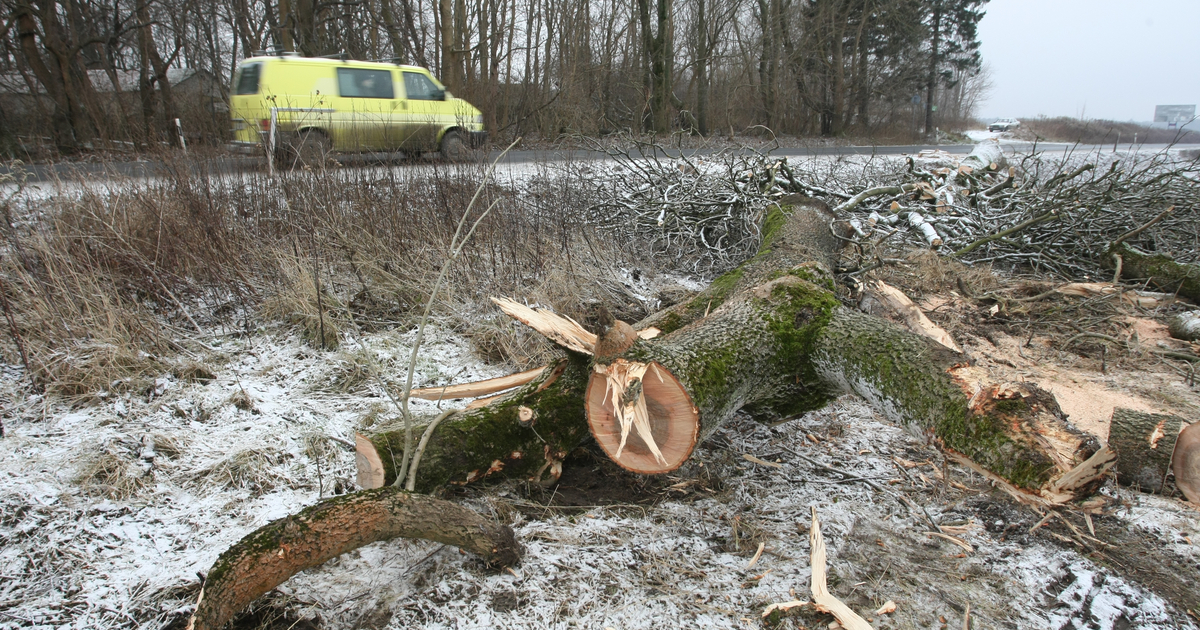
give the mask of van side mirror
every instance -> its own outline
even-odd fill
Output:
[[[437,95],[437,100],[447,101],[449,97],[449,94],[447,90],[441,88]]]

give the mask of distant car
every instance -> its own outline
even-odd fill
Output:
[[[1010,118],[1003,118],[995,121],[988,126],[988,132],[1004,132],[1011,131],[1020,126],[1020,122],[1018,120]]]

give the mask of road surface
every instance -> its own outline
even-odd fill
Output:
[[[77,162],[29,164],[24,166],[28,183],[106,179],[113,177],[146,178],[160,176],[178,165],[156,160],[119,162]],[[952,145],[833,146],[829,147],[782,147],[771,150],[769,154],[781,157],[802,157],[848,155],[895,155],[914,154],[926,150],[938,150],[956,154],[967,154],[972,150],[973,144]],[[556,149],[510,151],[501,162],[508,164],[609,159],[608,155],[600,151]],[[223,156],[190,165],[194,170],[202,166],[207,173],[223,173],[265,169],[264,158],[237,156]],[[375,166],[384,163],[405,163],[397,154],[344,154],[337,159],[345,166]],[[1086,153],[1095,152],[1111,152],[1115,147],[1111,145],[1074,145],[1066,143],[1038,143],[1036,148],[1047,153],[1062,152]],[[1120,150],[1152,153],[1166,149],[1167,145],[1134,145],[1120,145]],[[1001,142],[1007,152],[1028,152],[1036,147],[1032,143],[1016,142]],[[684,149],[683,153],[690,157],[699,157],[721,151],[718,149]],[[679,157],[680,150],[664,150],[665,157]],[[6,166],[0,166],[0,174],[10,173]],[[492,148],[492,156],[500,150]]]

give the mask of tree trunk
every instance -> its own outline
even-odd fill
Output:
[[[588,429],[584,419],[584,397],[589,373],[586,355],[571,352],[568,357],[546,368],[542,375],[491,405],[462,411],[445,419],[432,434],[421,457],[414,489],[425,491],[447,484],[465,484],[502,471],[502,476],[554,480],[561,471],[561,461],[586,438]],[[368,488],[394,484],[404,445],[404,429],[400,427],[371,434],[358,448],[359,485]],[[534,410],[537,416],[530,422],[522,422],[521,408]]]
[[[1147,279],[1159,289],[1200,302],[1200,265],[1180,263],[1165,254],[1153,254],[1142,251],[1123,242],[1110,249],[1108,260],[1102,261],[1111,265],[1113,255],[1119,255],[1122,262],[1122,277],[1134,279]]]
[[[762,418],[790,417],[824,405],[842,390],[857,393],[888,418],[920,434],[933,437],[952,455],[969,460],[1035,501],[1058,504],[1087,494],[1097,486],[1114,457],[1107,447],[1068,424],[1051,395],[1029,384],[992,382],[984,370],[970,366],[969,358],[887,322],[841,306],[828,269],[840,243],[830,232],[830,212],[818,202],[796,197],[790,218],[778,210],[766,219],[764,244],[754,259],[720,278],[696,298],[642,322],[670,333],[652,340],[634,339],[628,348],[599,350],[590,367],[579,351],[557,366],[559,377],[544,376],[493,405],[461,414],[437,429],[418,474],[418,487],[428,488],[448,480],[470,481],[492,473],[527,475],[556,463],[579,442],[582,381],[589,380],[585,406],[590,429],[603,449],[621,465],[640,472],[665,472],[678,466],[702,440],[740,409]],[[389,481],[389,462],[401,460],[399,432],[380,434],[370,439]],[[523,407],[536,418],[536,426],[525,430],[518,415]],[[578,349],[580,340],[558,333],[555,338]],[[548,326],[528,320],[542,332]]]
[[[256,599],[298,572],[370,543],[399,537],[424,539],[455,546],[478,555],[490,564],[509,566],[516,563],[523,553],[510,527],[499,525],[471,510],[446,501],[387,488],[353,493],[326,500],[291,516],[277,520],[249,534],[219,557],[205,578],[196,610],[187,626],[189,630],[219,630],[235,615]]]
[[[925,135],[927,139],[934,139],[934,116],[933,111],[936,89],[939,79],[941,60],[939,53],[941,45],[942,31],[942,0],[933,0],[933,9],[931,47],[926,88],[926,95],[924,107]]]
[[[1116,408],[1113,412],[1110,428],[1109,443],[1119,458],[1116,466],[1117,481],[1123,485],[1136,486],[1150,492],[1160,492],[1171,465],[1172,457],[1180,431],[1186,425],[1181,418],[1169,415],[1145,413],[1123,408]]]

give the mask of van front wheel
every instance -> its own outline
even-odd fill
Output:
[[[471,156],[471,151],[468,147],[462,133],[456,130],[452,130],[445,133],[442,139],[440,151],[443,159],[450,162],[459,162],[468,160]]]

